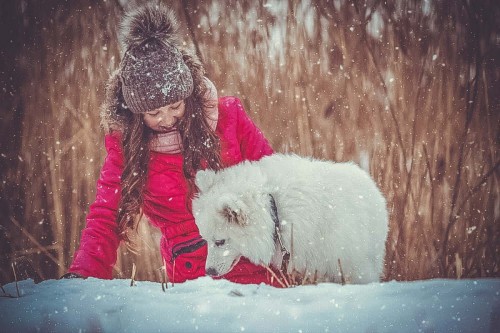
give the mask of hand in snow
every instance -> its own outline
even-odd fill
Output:
[[[65,279],[82,278],[84,279],[87,278],[81,275],[76,273],[69,272],[65,274],[60,277],[59,279]]]

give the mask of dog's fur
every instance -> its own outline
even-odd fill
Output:
[[[280,268],[282,259],[281,250],[274,238],[274,226],[270,196],[274,197],[280,222],[281,235],[286,249],[292,250],[291,230],[293,224],[293,253],[287,272],[298,271],[306,276],[315,275],[319,281],[341,282],[341,271],[338,263],[340,258],[344,278],[352,283],[366,283],[379,281],[383,273],[385,246],[388,230],[388,215],[384,197],[368,174],[353,163],[335,163],[305,158],[294,155],[273,154],[256,162],[247,162],[216,172],[209,170],[199,171],[196,176],[196,184],[200,191],[193,203],[193,210],[196,222],[202,236],[208,242],[208,255],[206,265],[207,275],[220,276],[230,271],[242,255],[254,263]]]

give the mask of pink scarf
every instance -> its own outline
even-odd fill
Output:
[[[177,130],[165,133],[158,133],[151,143],[151,150],[157,152],[169,154],[179,154],[182,150],[181,146],[182,142],[180,132]],[[217,96],[217,92],[215,87],[213,83],[207,78],[205,78],[208,87],[207,94],[211,103],[214,107],[210,107],[205,110],[205,116],[210,127],[215,131],[217,125],[218,117]]]

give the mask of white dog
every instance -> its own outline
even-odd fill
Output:
[[[294,270],[306,275],[315,275],[319,281],[341,282],[341,276],[352,283],[366,283],[379,281],[383,273],[385,246],[388,230],[388,216],[385,199],[369,175],[353,163],[334,163],[291,155],[275,154],[254,162],[245,162],[217,172],[211,170],[199,171],[196,176],[196,184],[200,191],[193,203],[194,216],[201,235],[208,242],[208,255],[206,263],[206,274],[219,277],[230,271],[242,255],[254,263],[281,268],[284,250],[292,253],[286,274]],[[292,245],[292,228],[293,232],[293,250]]]

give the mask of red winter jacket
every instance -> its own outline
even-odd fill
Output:
[[[205,264],[207,249],[205,242],[201,239],[191,211],[187,207],[187,184],[182,171],[183,158],[181,154],[166,154],[151,151],[147,184],[144,192],[143,211],[153,225],[161,230],[162,236],[160,245],[161,253],[167,264],[167,272],[170,282],[181,282],[205,275]],[[74,259],[69,271],[80,275],[108,279],[112,279],[112,270],[117,258],[117,250],[120,241],[117,232],[117,209],[121,193],[120,181],[123,165],[120,137],[116,134],[109,134],[104,138],[107,154],[97,185],[97,193],[95,201],[91,206],[87,218],[87,224],[82,233],[79,250],[75,254]],[[246,114],[240,101],[234,97],[224,97],[219,99],[219,116],[216,131],[221,141],[221,156],[225,165],[230,166],[245,160],[257,160],[266,155],[272,154],[273,150],[263,135]],[[271,283],[270,275],[264,267],[256,266],[243,257],[232,271],[222,278],[239,283]]]

